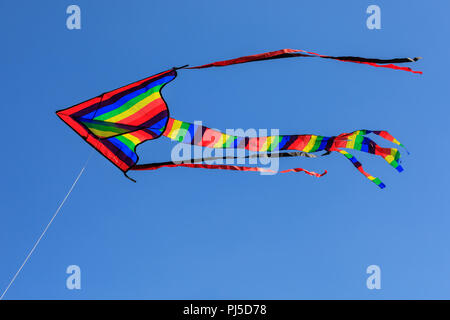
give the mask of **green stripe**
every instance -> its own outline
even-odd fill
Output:
[[[191,124],[190,124],[186,122],[182,122],[182,123],[178,131],[178,132],[177,136],[175,140],[181,142],[185,139],[184,138],[188,131]]]
[[[229,138],[225,140],[222,145],[222,148],[227,148],[227,142],[229,139]],[[223,133],[221,133],[221,139],[223,135],[225,138],[227,135]]]
[[[117,134],[124,133],[128,132],[129,130],[123,128],[119,128],[113,125],[103,125],[98,123],[94,123],[86,122],[81,121],[84,125],[90,129],[93,129],[101,131],[109,131],[117,133]]]
[[[238,138],[234,136],[229,136],[229,137],[225,143],[224,147],[226,148],[230,148],[230,146],[234,144],[234,141]]]
[[[396,168],[400,165],[399,164],[397,161],[393,160],[393,161],[389,163],[392,167]]]
[[[275,151],[278,146],[282,138],[281,136],[275,136],[274,140],[273,138],[270,145],[267,150],[270,151]]]
[[[130,148],[130,150],[134,151],[136,145],[130,140],[126,138],[123,136],[116,136],[116,138],[122,142]]]
[[[96,120],[107,120],[126,111],[142,100],[154,93],[159,92],[161,88],[164,85],[160,85],[154,87],[138,96],[130,100],[118,108],[94,118]]]
[[[364,137],[363,135],[357,135],[355,138],[354,148],[352,149],[357,150],[359,150],[360,151],[362,147],[362,144]]]
[[[378,178],[374,178],[376,179],[372,180],[376,185],[379,185],[383,182]]]
[[[323,138],[323,136],[317,136],[315,143],[310,152],[314,152],[319,148]]]

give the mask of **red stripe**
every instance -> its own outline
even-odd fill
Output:
[[[219,141],[220,141],[222,134],[218,131],[208,128],[207,128],[204,133],[202,138],[201,145],[203,147],[211,147],[211,148]]]
[[[74,130],[81,136],[84,138],[86,138],[90,133],[80,124],[71,117],[60,112],[57,112],[57,115],[68,125]]]
[[[380,147],[379,145],[375,145],[375,155],[381,156],[381,157],[385,158],[387,156],[391,155],[391,152],[392,148],[388,148]]]
[[[357,169],[361,173],[368,178],[371,176],[373,177],[373,176],[365,171],[364,170],[361,164],[359,167],[357,167],[352,163]]]
[[[71,117],[63,114],[61,112],[57,112],[57,115],[68,125],[82,137],[92,146],[96,149],[109,160],[112,162],[123,171],[130,169],[128,165],[122,161],[97,138],[89,132],[81,125],[77,122]]]
[[[378,135],[387,140],[393,142],[395,138],[390,134],[386,131],[380,131]]]
[[[280,173],[295,172],[304,172],[309,175],[317,177],[322,177],[323,175],[327,174],[327,170],[326,170],[321,174],[311,171],[306,170],[301,168],[291,168],[293,169],[289,169],[281,171]]]
[[[147,140],[153,139],[153,136],[149,133],[144,130],[141,130],[130,133],[130,134],[140,140],[140,143]]]
[[[101,96],[99,96],[86,101],[85,101],[70,108],[58,111],[57,112],[58,115],[64,114],[65,115],[71,115],[81,110],[89,107],[101,101]]]
[[[303,150],[304,148],[309,142],[311,138],[311,135],[301,135],[303,136],[299,136],[288,148],[288,150]]]
[[[243,63],[260,60],[267,59],[282,55],[288,53],[299,52],[302,50],[286,49],[275,51],[241,57],[233,59],[226,60],[214,62],[212,63],[199,66],[190,67],[186,69],[199,69],[213,67],[226,66],[230,65]]]
[[[334,59],[336,60],[344,62],[349,62],[356,63],[365,64],[376,67],[388,68],[398,70],[406,71],[414,73],[423,74],[423,72],[419,71],[415,71],[408,67],[402,67],[392,64],[383,65],[375,63],[370,62],[356,61],[345,60],[339,59]],[[330,56],[322,55],[317,53],[301,50],[296,50],[302,52],[303,52],[314,55],[324,58],[328,57]]]
[[[99,139],[95,137],[89,132],[81,125],[70,117],[60,113],[57,113],[59,117],[90,144],[109,160],[117,166],[123,171],[128,170],[129,166],[118,158],[115,154],[110,151]]]
[[[163,133],[164,136],[168,136],[168,135],[170,132],[172,128],[174,121],[174,119],[173,118],[169,118],[165,129]]]
[[[94,137],[91,135],[89,135],[86,140],[86,141],[99,151],[108,159],[112,162],[123,171],[128,171],[129,167],[126,163],[121,160],[108,148],[98,139]]]
[[[248,145],[247,143],[246,149],[250,151],[259,151],[259,142],[260,144],[259,138],[252,137],[254,138],[249,138]]]
[[[270,169],[261,168],[257,167],[231,166],[233,165],[219,165],[197,164],[192,164],[182,163],[180,164],[164,164],[157,166],[153,167],[141,168],[131,168],[131,170],[143,171],[144,170],[155,170],[164,167],[185,167],[194,168],[215,169],[243,171],[265,172],[276,173],[276,172]]]
[[[152,101],[137,112],[117,122],[117,123],[124,124],[132,126],[138,126],[145,122],[149,120],[153,117],[167,108],[163,100],[160,97],[159,99]]]
[[[381,65],[379,64],[368,62],[357,61],[341,60],[337,59],[335,60],[346,62],[350,62],[362,64],[366,64],[374,67],[387,68],[398,70],[406,71],[419,74],[423,74],[423,72],[419,71],[412,70],[411,68],[407,67],[402,67],[392,64]]]
[[[347,142],[346,140],[335,140],[332,147],[337,148],[346,148]]]
[[[264,60],[272,58],[285,58],[281,55],[285,55],[291,53],[297,53],[301,52],[306,54],[305,55],[299,54],[296,54],[302,56],[314,55],[323,58],[332,58],[332,59],[344,62],[350,62],[364,64],[376,67],[387,68],[406,71],[414,73],[422,74],[422,71],[415,71],[408,67],[402,67],[392,64],[384,65],[370,62],[356,61],[347,60],[339,59],[324,55],[316,53],[303,50],[291,49],[284,49],[275,51],[241,57],[233,59],[219,61],[203,65],[192,67],[186,69],[200,69],[214,67],[219,67],[250,62],[255,61]],[[294,55],[288,55],[285,57],[296,56]]]
[[[138,81],[127,85],[122,87],[108,92],[101,95],[88,100],[66,109],[58,111],[59,114],[71,115],[79,111],[89,107],[97,103],[99,103],[102,99],[106,100],[116,94],[137,86],[141,84],[146,81],[159,76],[165,73],[172,71],[173,70],[168,70],[157,74]]]

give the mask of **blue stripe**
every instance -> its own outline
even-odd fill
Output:
[[[283,136],[282,140],[280,141],[278,149],[281,150],[283,150],[284,147],[289,140],[291,136]]]
[[[245,137],[236,137],[236,138],[233,143],[233,148],[238,148],[239,145],[244,138]]]
[[[161,131],[157,129],[151,128],[146,129],[149,130],[154,133],[154,134],[158,136],[161,135]]]
[[[118,148],[128,157],[134,162],[136,162],[137,161],[137,157],[136,153],[132,151],[129,147],[115,137],[110,138],[108,140],[112,143]]]
[[[165,128],[166,123],[167,121],[167,117],[166,117],[162,119],[158,122],[154,124],[150,127],[147,129],[157,130]],[[157,132],[161,133],[160,131]]]
[[[183,140],[184,143],[192,144],[195,134],[195,125],[191,124],[190,123],[186,134]]]
[[[353,156],[352,157],[348,159],[354,164],[355,164],[359,161]]]
[[[361,143],[361,150],[359,151],[367,152],[368,154],[369,150],[369,145],[371,141],[369,138],[365,137],[364,137],[362,142]]]
[[[152,88],[159,85],[169,82],[175,78],[174,76],[167,76],[152,82],[145,87],[141,89],[134,91],[127,95],[123,97],[114,103],[103,107],[88,114],[84,115],[81,119],[85,118],[86,119],[92,119],[94,116],[97,117],[116,109],[120,107],[124,104],[136,97],[146,92]]]
[[[323,137],[323,138],[319,147],[316,151],[320,151],[325,149],[329,139],[329,137]]]

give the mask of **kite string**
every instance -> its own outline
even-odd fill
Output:
[[[44,236],[55,218],[58,214],[71,193],[80,178],[84,172],[90,159],[92,156],[93,152],[91,152],[90,156],[89,156],[81,170],[64,198],[49,222],[32,248],[23,262],[0,297],[1,301],[5,295],[19,274],[37,247],[41,240]]]

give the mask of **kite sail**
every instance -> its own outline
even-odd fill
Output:
[[[226,66],[250,62],[284,58],[301,57],[319,58],[356,63],[417,73],[422,73],[406,67],[401,67],[394,64],[414,62],[421,58],[374,59],[348,56],[328,56],[302,50],[284,49],[277,51],[269,52],[192,67],[173,68],[108,92],[68,108],[56,112],[59,117],[93,147],[120,169],[127,176],[128,170],[154,170],[163,167],[183,167],[262,172],[271,172],[271,169],[248,166],[207,164],[202,162],[216,158],[187,159],[179,162],[168,161],[160,163],[138,164],[139,159],[135,148],[141,143],[163,136],[182,143],[217,149],[242,149],[257,153],[248,157],[262,156],[277,157],[316,157],[313,153],[323,151],[323,156],[335,151],[342,154],[364,175],[382,189],[385,185],[381,180],[364,171],[360,162],[344,149],[361,151],[381,157],[399,172],[403,170],[399,163],[400,153],[396,148],[383,148],[366,136],[372,133],[403,147],[404,146],[386,131],[360,130],[328,137],[308,134],[296,135],[282,135],[259,137],[233,136],[204,126],[181,121],[170,117],[168,107],[161,93],[162,88],[177,77],[177,69],[198,69]],[[302,172],[319,178],[327,172],[318,174],[298,167],[280,172]]]
[[[74,106],[65,110],[57,111],[57,115],[90,144],[125,173],[138,162],[138,157],[135,151],[137,145],[145,141],[157,138],[162,134],[168,121],[169,112],[166,104],[161,95],[161,89],[176,77],[176,70],[169,70],[103,94]]]

